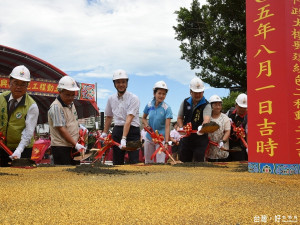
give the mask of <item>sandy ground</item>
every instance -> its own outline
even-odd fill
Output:
[[[75,167],[40,167],[33,169],[7,168],[0,168],[0,224],[300,224],[300,211],[299,207],[300,197],[300,175],[294,175],[254,174],[244,171],[246,164],[234,163],[229,163],[224,167],[213,168],[209,167],[177,167],[169,165],[128,165],[109,168],[133,172],[123,175],[85,175],[67,171]]]

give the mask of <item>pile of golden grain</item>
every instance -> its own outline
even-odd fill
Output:
[[[129,165],[114,167],[110,169],[115,169],[136,172],[120,175],[86,175],[70,172],[65,169],[75,167],[40,167],[33,169],[0,168],[0,224],[251,224],[267,221],[267,223],[277,223],[276,221],[289,218],[300,220],[299,201],[300,179],[299,175],[286,176],[282,175],[254,174],[243,171],[237,172],[238,163],[229,163],[226,168],[222,167],[217,168],[209,167],[178,167],[167,165],[152,165],[148,166],[138,165],[133,166]]]

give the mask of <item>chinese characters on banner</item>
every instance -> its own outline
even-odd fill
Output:
[[[28,93],[33,95],[52,96],[57,96],[58,93],[57,88],[58,83],[45,80],[42,81],[32,80],[29,85],[28,88]],[[77,99],[81,100],[94,101],[95,101],[95,85],[93,84],[79,83],[80,89]],[[2,76],[4,77],[0,77],[0,90],[3,91],[9,90],[9,78]]]
[[[248,136],[249,152],[249,162],[262,163],[285,164],[300,164],[300,50],[300,0],[284,0],[280,1],[264,0],[247,0],[247,68],[248,90],[249,101],[248,105],[249,119],[249,132]]]

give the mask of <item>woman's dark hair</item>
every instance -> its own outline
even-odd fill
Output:
[[[159,88],[155,88],[153,91],[155,95],[156,93],[159,89],[166,90],[166,94],[168,91],[168,89]]]

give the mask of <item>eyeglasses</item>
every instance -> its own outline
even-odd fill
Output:
[[[66,98],[73,99],[77,99],[78,96],[74,94],[67,94],[62,92],[61,95],[62,95]]]
[[[28,87],[28,83],[22,83],[12,82],[11,85],[14,86],[23,88]]]

